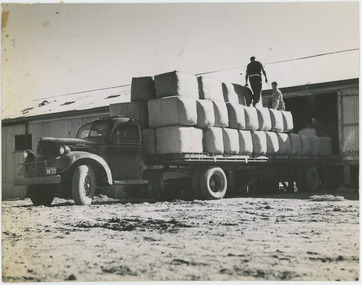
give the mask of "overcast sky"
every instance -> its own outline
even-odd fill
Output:
[[[2,4],[3,15],[2,36],[2,110],[9,108],[19,108],[31,99],[49,97],[79,91],[129,84],[133,77],[154,75],[173,70],[196,73],[227,69],[219,76],[225,80],[225,75],[230,76],[230,81],[244,84],[244,72],[250,56],[254,55],[264,63],[297,58],[322,53],[359,48],[359,9],[358,2],[280,2],[282,3],[169,4]],[[334,62],[342,69],[349,70],[342,58],[340,62]],[[292,70],[284,70],[285,75],[292,74]],[[306,70],[307,75],[313,76],[312,71]]]

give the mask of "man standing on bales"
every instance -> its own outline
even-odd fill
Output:
[[[254,56],[253,55],[250,59],[251,62],[247,65],[246,73],[245,78],[245,82],[246,82],[245,86],[248,86],[248,78],[253,92],[253,106],[254,106],[260,101],[262,86],[262,76],[261,74],[262,72],[265,78],[265,82],[268,83],[267,75],[261,62],[257,61],[256,61]]]
[[[281,91],[279,90],[277,86],[279,85],[275,81],[271,83],[272,87],[272,109],[281,110],[285,110],[285,104],[283,100],[283,96]]]

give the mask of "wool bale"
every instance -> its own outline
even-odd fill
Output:
[[[203,138],[203,134],[202,130],[194,127],[172,126],[165,127],[161,127],[156,129],[156,150],[157,154],[183,153],[202,153],[203,151],[202,142]]]
[[[147,128],[149,124],[148,121],[148,111],[147,102],[145,101],[138,101],[136,102],[128,102],[112,104],[110,105],[109,110],[111,116],[116,116],[121,115],[136,119],[139,121],[142,128]]]
[[[189,97],[196,99],[199,99],[199,89],[198,85],[197,76],[195,75],[177,71],[174,71],[165,73],[154,76],[156,77],[154,79],[155,82],[156,98],[160,98],[168,96],[176,96],[174,95]]]
[[[301,129],[298,133],[299,134],[309,136],[315,136],[317,135],[316,130],[315,128],[305,128]]]
[[[153,78],[151,77],[141,77],[137,78],[133,77],[132,79],[131,86],[131,101],[146,101],[157,98],[156,97],[155,84]]]
[[[291,154],[294,155],[301,155],[302,153],[302,144],[301,140],[300,135],[292,133],[293,134],[289,134],[290,141],[291,147]]]
[[[176,96],[172,96],[148,101],[149,122],[149,126],[153,128],[164,126],[180,125],[185,126],[193,126],[197,124],[197,111],[196,100],[186,97]]]
[[[271,120],[270,113],[268,108],[260,107],[258,108],[256,108],[258,116],[259,126],[258,130],[263,130],[267,131],[271,129],[272,125],[271,124]]]
[[[204,151],[210,153],[217,154],[221,154],[224,152],[223,133],[222,128],[215,127],[211,127],[211,128],[204,129],[203,146]]]
[[[245,129],[254,131],[258,129],[259,128],[259,124],[258,115],[256,108],[252,107],[244,107],[245,115]]]
[[[250,131],[242,130],[238,130],[239,136],[239,149],[240,149],[239,153],[242,154],[249,154],[253,153],[253,144],[252,135]]]
[[[198,78],[200,95],[200,99],[204,99],[214,101],[225,102],[224,99],[222,87],[222,82],[218,80],[201,76],[199,77]]]
[[[149,129],[144,129],[142,130],[143,148],[143,153],[144,155],[155,154],[156,152],[156,129],[155,129],[147,128]]]
[[[284,128],[283,120],[283,116],[281,112],[281,111],[273,109],[269,109],[271,121],[271,130],[275,132],[283,132]]]
[[[228,110],[225,102],[223,102],[213,101],[214,110],[215,118],[215,127],[228,127],[229,121],[228,114]]]
[[[279,148],[279,143],[277,133],[268,131],[266,131],[267,147],[267,154],[274,155],[272,154],[276,154],[279,152],[280,146]]]
[[[239,129],[245,129],[245,115],[244,106],[239,104],[230,103],[226,103],[228,112],[229,122],[229,126],[230,128]]]
[[[332,138],[330,137],[320,137],[320,155],[323,156],[331,156],[332,154]]]
[[[312,147],[311,142],[308,136],[303,135],[299,135],[301,140],[302,149],[302,153],[300,154],[305,155],[311,155],[312,153]]]
[[[253,149],[253,153],[256,155],[265,155],[267,152],[267,141],[266,132],[264,131],[253,131],[252,133]]]
[[[229,154],[238,154],[240,150],[239,139],[239,135],[238,130],[234,129],[227,128],[223,128],[223,139],[224,149],[224,153]]]
[[[239,104],[246,106],[245,91],[245,87],[242,86],[237,84],[231,83],[223,83],[223,89],[224,101],[228,103]]]
[[[283,120],[284,132],[288,132],[292,131],[294,127],[292,113],[288,111],[279,111],[282,112],[283,118]]]
[[[321,144],[320,137],[316,136],[308,136],[310,140],[311,144],[311,154],[317,156],[321,154]]]
[[[203,100],[199,99],[201,100],[197,100],[197,126],[200,128],[213,127],[215,124],[215,118],[214,105],[212,101],[208,100]]]
[[[285,133],[277,133],[278,140],[279,146],[279,151],[276,153],[284,155],[289,155],[291,152],[291,143],[289,135]]]

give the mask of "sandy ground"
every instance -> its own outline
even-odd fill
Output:
[[[344,189],[334,193],[297,194],[297,193],[224,199],[215,201],[189,201],[124,203],[104,196],[100,197],[90,206],[76,206],[71,200],[55,199],[51,207],[33,206],[29,199],[17,201],[6,201],[2,203],[2,273],[4,282],[71,281],[144,281],[171,280],[252,281],[355,281],[359,279],[359,203],[357,189]],[[310,197],[318,194],[316,201]],[[342,195],[344,199],[334,198]],[[328,194],[334,196],[320,196]]]

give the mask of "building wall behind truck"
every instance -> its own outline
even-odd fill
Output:
[[[25,134],[25,124],[20,124],[18,125],[14,125],[2,127],[2,199],[5,200],[5,199],[24,198],[26,190],[24,186],[15,186],[14,181],[20,171],[20,166],[18,165],[23,159],[23,151],[15,151],[15,136]]]
[[[350,88],[342,90],[338,93],[338,108],[339,134],[340,150],[341,154],[351,152],[359,152],[359,93],[358,88]]]
[[[18,175],[21,166],[19,165],[23,160],[23,150],[15,151],[15,135],[24,135],[26,130],[24,123],[16,125],[14,124],[2,127],[2,200],[18,198],[22,199],[25,198],[26,192],[26,186],[15,186],[14,182]],[[103,112],[95,113],[90,110],[89,114],[85,114],[60,118],[49,118],[49,115],[43,119],[32,120],[29,117],[28,126],[28,133],[32,135],[32,148],[35,152],[40,137],[70,137],[68,136],[75,137],[78,129],[84,123],[91,120],[96,119],[103,115],[108,115],[108,112]]]

